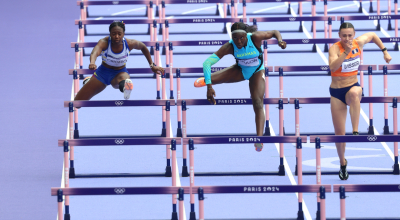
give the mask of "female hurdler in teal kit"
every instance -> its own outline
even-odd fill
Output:
[[[262,137],[265,120],[263,105],[264,94],[265,90],[265,74],[262,51],[261,49],[262,41],[274,37],[279,41],[279,45],[282,49],[286,49],[286,42],[282,41],[281,35],[279,31],[257,31],[256,26],[249,26],[240,22],[236,22],[231,26],[232,38],[229,42],[225,44],[216,52],[209,57],[203,64],[204,77],[197,79],[194,84],[195,87],[200,87],[207,86],[207,99],[212,104],[216,104],[214,98],[216,94],[212,86],[218,84],[239,82],[245,80],[249,80],[249,84],[255,115],[256,127],[257,135]],[[215,73],[211,74],[211,66],[218,62],[223,56],[230,54],[234,56],[236,60],[236,64]],[[262,143],[255,143],[256,151],[260,152],[263,147]]]

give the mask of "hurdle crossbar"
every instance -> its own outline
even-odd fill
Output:
[[[170,105],[175,105],[175,100],[98,100],[100,101],[94,100],[90,100],[92,101],[64,101],[64,107],[69,107],[70,103],[73,103],[74,108],[75,107],[118,107],[137,106],[141,107],[144,106],[164,106],[168,105],[167,103],[168,101]]]

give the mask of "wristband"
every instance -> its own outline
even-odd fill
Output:
[[[153,62],[150,66],[151,69],[153,67],[156,66]]]
[[[386,46],[385,48],[382,49],[382,52],[388,51],[387,50]]]
[[[347,55],[346,56],[349,54],[344,51],[343,53]]]

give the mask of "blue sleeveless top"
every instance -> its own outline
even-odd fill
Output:
[[[237,48],[232,39],[228,42],[233,45],[234,51],[234,56],[238,65],[238,66],[242,68],[242,73],[245,79],[248,80],[255,73],[263,69],[264,69],[263,59],[263,55],[261,49],[256,47],[251,39],[252,33],[247,33],[247,46],[243,47],[240,49]]]

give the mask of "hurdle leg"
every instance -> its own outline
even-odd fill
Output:
[[[176,156],[176,152],[175,155],[175,161],[172,157],[172,171],[171,168],[171,145],[166,145],[166,153],[167,163],[165,175],[166,177],[170,177],[174,175],[175,169],[173,169],[175,165]],[[166,122],[163,122],[164,124],[167,123],[166,130],[166,136],[164,137],[170,137],[170,103],[171,102],[167,101],[166,102],[165,108],[163,105],[163,107],[165,110],[163,114],[165,114],[166,118]],[[175,182],[176,185],[175,181],[175,178],[172,178],[173,187]],[[174,157],[174,150],[172,154],[173,157]],[[174,204],[176,204],[176,200],[174,202]],[[175,194],[175,199],[176,199],[176,195]]]
[[[74,121],[73,117],[74,109],[73,102],[70,102],[69,105],[69,129],[70,127],[69,134],[69,138],[72,139],[73,139],[74,129]],[[74,147],[72,146],[70,146],[70,155],[69,159],[70,163],[69,174],[69,178],[75,178],[74,161]]]
[[[370,122],[368,130],[368,134],[374,135],[373,118],[373,104],[371,103],[369,103],[369,118]],[[369,66],[368,71],[369,77],[368,75],[369,91],[369,95],[370,97],[373,96],[372,87],[372,68],[373,67]]]
[[[246,10],[246,1],[244,0],[243,3],[243,20],[246,20],[246,13],[247,15]]]
[[[297,154],[296,161],[296,167],[298,178],[298,185],[302,185],[302,147],[301,138],[299,137],[297,138],[296,151],[296,156]],[[297,216],[297,220],[304,220],[304,213],[302,207],[303,194],[302,193],[298,193],[298,198],[299,208]]]
[[[370,2],[369,13],[373,13],[373,9],[372,0],[370,0]]]
[[[232,0],[231,3],[231,18],[234,18],[235,16],[235,11],[234,0]]]
[[[79,23],[79,42],[83,43],[84,41],[84,34],[85,34],[84,30],[84,26],[80,20]],[[81,48],[80,53],[80,69],[84,68],[83,67],[83,58],[84,48]]]
[[[395,19],[395,37],[398,37],[398,19]],[[396,16],[398,13],[398,5],[397,1],[399,0],[394,0],[394,7],[395,9],[394,10]],[[397,51],[399,51],[398,42],[396,42],[395,45],[394,49]]]
[[[345,208],[345,198],[346,198],[345,194],[345,190],[344,186],[340,186],[339,191],[340,189],[340,219],[346,219]]]
[[[320,188],[320,195],[319,199],[320,197],[321,209],[321,215],[320,219],[322,220],[326,220],[326,213],[325,198],[325,188],[326,187],[322,186]]]
[[[177,120],[178,124],[177,129],[177,137],[182,137],[182,121],[181,123],[182,117],[182,109],[178,107],[177,110]],[[176,71],[176,75],[177,93],[177,99],[179,100],[181,99],[180,92],[180,69],[177,69]]]
[[[264,107],[265,109],[265,120],[266,118],[265,127],[264,136],[271,136],[270,128],[269,123],[269,105],[267,104],[266,103]],[[269,72],[268,68],[265,68],[265,98],[268,98],[269,96],[269,88],[268,90],[269,82]]]
[[[388,14],[390,17],[391,13],[391,1],[389,0],[388,3]],[[391,23],[391,19],[388,19],[388,28],[386,29],[390,30],[393,30]]]
[[[288,3],[288,7],[287,14],[291,14],[291,5],[289,1]]]
[[[363,91],[364,87],[364,71],[361,70],[360,73],[360,85],[362,89],[362,96],[364,96],[364,89]],[[363,49],[361,49],[360,56],[360,64],[363,65]]]
[[[279,101],[279,134],[280,136],[284,136],[283,123],[284,118],[283,105],[283,101],[281,98]],[[284,144],[282,143],[280,143],[280,162],[278,174],[280,176],[284,176],[285,174],[285,170],[283,162],[284,152]]]
[[[393,135],[398,135],[397,117],[397,97],[393,98]],[[398,154],[398,142],[394,142],[394,160],[393,173],[397,175],[399,175],[400,173],[399,169]]]
[[[384,135],[389,134],[388,117],[388,103],[384,103]],[[387,69],[384,68],[383,72],[384,82],[384,95],[385,97],[388,96],[388,91],[387,74]]]
[[[194,144],[193,139],[190,139],[189,142],[189,148],[190,166],[190,206],[190,219],[188,220],[196,220],[195,208],[194,199],[193,189],[192,189],[194,186],[194,174]]]
[[[312,27],[313,35],[313,39],[317,38],[316,37],[316,29],[317,29],[316,25],[316,21],[312,21]],[[315,0],[312,0],[312,15],[313,17],[316,16],[316,5]],[[316,44],[313,44],[312,51],[313,52],[317,52],[316,48]]]
[[[321,185],[321,162],[320,147],[321,149],[320,143],[320,139],[317,137],[315,141],[316,149],[316,183],[317,185]],[[317,208],[316,219],[320,219],[321,215],[321,208],[320,199],[320,195],[318,192],[317,197]]]
[[[58,220],[63,220],[63,209],[62,205],[63,199],[63,193],[62,189],[60,189],[57,191],[57,195],[58,209]]]
[[[177,178],[176,167],[177,162],[176,159],[176,142],[174,139],[171,143],[172,159],[172,186],[175,187],[176,185],[176,176]],[[177,203],[177,196],[176,194],[172,194],[173,211],[172,216],[172,220],[177,220],[178,218],[178,216],[176,211]],[[179,206],[181,203],[181,199],[183,202],[183,197],[181,198],[181,196],[179,192]],[[179,210],[179,213],[181,213],[181,207]],[[169,135],[168,137],[170,137]],[[181,214],[180,216],[182,216]]]
[[[324,21],[324,38],[327,39],[328,37],[328,21]],[[327,10],[327,0],[324,0],[324,16],[327,16],[328,15]],[[328,44],[326,43],[325,42],[324,48],[324,52],[329,52]]]
[[[69,188],[69,173],[68,160],[69,146],[68,141],[64,141],[64,182],[65,180],[64,185],[65,185],[64,188]],[[66,195],[65,198],[65,210],[64,219],[66,220],[70,220],[69,207],[69,196]]]
[[[359,8],[358,12],[361,13],[363,12],[362,1],[363,0],[359,0]]]
[[[299,119],[299,100],[297,99],[295,99],[295,136],[300,136]],[[295,175],[298,175],[298,159],[299,161],[298,154],[298,150],[296,150],[296,162],[295,171]]]
[[[184,189],[182,188],[180,188],[178,192],[179,192],[179,198],[178,196],[179,204],[179,220],[183,220],[184,218]]]
[[[198,191],[199,207],[199,220],[204,220],[204,191],[202,187],[199,187]]]
[[[224,19],[225,18],[227,18],[227,3],[223,3]]]
[[[187,131],[186,114],[186,102],[184,101],[182,101],[182,136],[183,138],[187,137]],[[182,177],[188,177],[189,175],[187,167],[187,154],[186,145],[187,144],[183,143],[183,151],[182,149],[183,154],[183,158],[182,173]],[[193,159],[190,159],[190,163],[192,160]]]

